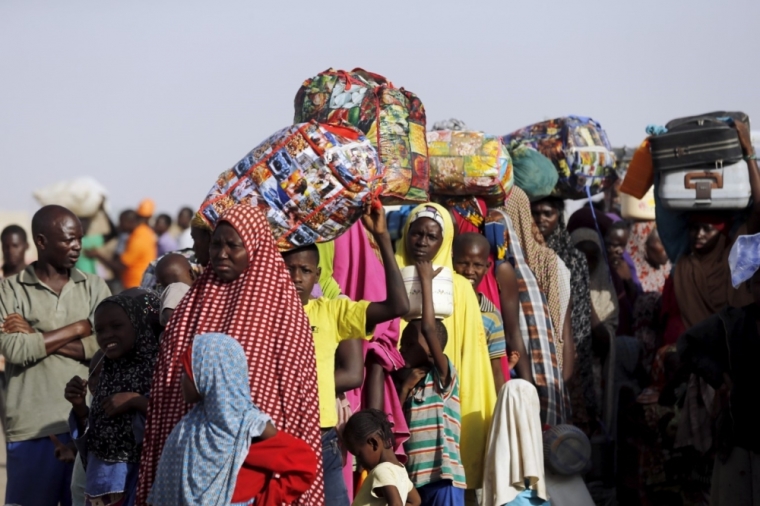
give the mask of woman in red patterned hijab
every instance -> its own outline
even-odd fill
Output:
[[[174,312],[162,340],[152,385],[140,471],[137,504],[144,505],[155,475],[157,465],[165,442],[171,431],[188,409],[182,398],[180,386],[181,368],[180,358],[196,335],[214,332],[228,334],[243,345],[248,361],[252,401],[272,418],[277,428],[307,442],[313,449],[321,463],[321,446],[314,346],[309,323],[262,211],[249,206],[234,206],[224,213],[218,222],[211,241],[211,265],[195,283]],[[324,505],[322,470],[319,466],[315,483],[300,499],[300,504]]]

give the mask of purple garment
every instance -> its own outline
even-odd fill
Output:
[[[178,250],[178,245],[176,239],[168,232],[166,232],[158,238],[158,255],[159,257],[174,251]]]

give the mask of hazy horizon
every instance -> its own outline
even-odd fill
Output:
[[[181,205],[197,206],[217,177],[271,133],[293,122],[293,99],[302,81],[329,67],[369,69],[416,93],[425,104],[429,124],[452,116],[465,121],[470,128],[500,135],[544,119],[572,114],[590,116],[602,123],[614,146],[639,144],[647,124],[662,124],[675,117],[721,109],[740,110],[760,119],[760,68],[757,63],[760,2],[749,0],[692,0],[617,2],[586,0],[578,2],[405,2],[321,4],[299,0],[280,3],[167,1],[117,3],[88,1],[50,2],[7,0],[0,3],[0,37],[3,93],[0,97],[0,210],[35,211],[34,190],[54,182],[89,174],[109,188],[113,211],[135,206],[144,196],[156,199],[158,210],[174,216]]]

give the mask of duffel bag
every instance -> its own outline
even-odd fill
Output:
[[[425,135],[426,125],[425,109],[417,96],[401,88],[396,88],[384,77],[357,68],[350,72],[328,69],[303,83],[295,98],[295,123],[313,120],[331,124],[350,124],[362,131],[377,149],[380,160],[385,167],[385,173],[381,187],[381,195],[384,203],[388,205],[428,201],[429,177],[428,155]]]
[[[714,164],[729,165],[741,161],[743,154],[737,131],[727,122],[719,118],[731,118],[748,123],[748,115],[738,112],[725,112],[721,111],[673,120],[666,125],[667,132],[650,137],[652,159],[655,169],[663,171]]]
[[[427,133],[428,152],[430,168],[430,192],[435,195],[456,196],[478,196],[497,205],[503,204],[513,185],[513,168],[509,152],[498,137],[480,132],[440,130]]]
[[[747,161],[741,160],[733,164],[720,166],[712,165],[675,170],[660,171],[659,194],[663,206],[670,209],[684,210],[717,209],[725,210],[734,209],[743,209],[748,206],[751,194]]]
[[[589,191],[592,195],[604,189],[609,183],[609,177],[615,164],[615,157],[606,134],[599,123],[590,118],[570,116],[542,122],[523,128],[505,136],[504,140],[507,145],[515,139],[526,143],[540,152],[552,161],[557,169],[559,181],[552,195],[568,199],[577,199],[585,197]]]
[[[255,148],[233,167],[220,175],[204,200],[200,210],[203,217],[213,226],[225,210],[236,204],[258,206],[265,212],[271,229],[280,250],[285,251],[311,244],[334,240],[361,217],[364,203],[376,193],[382,170],[376,151],[367,138],[354,128],[308,122],[291,126],[276,133]]]

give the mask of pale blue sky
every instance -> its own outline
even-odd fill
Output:
[[[591,116],[602,123],[614,145],[636,144],[643,138],[645,125],[715,109],[742,109],[760,122],[760,0],[716,0],[430,1],[342,2],[293,0],[286,2],[132,0],[67,1],[1,0],[0,15],[0,209],[35,211],[32,191],[49,182],[91,174],[111,190],[114,209],[133,206],[145,196],[157,199],[159,210],[174,213],[183,204],[198,205],[218,173],[231,166],[268,135],[292,122],[294,96],[303,80],[329,67],[349,69],[359,66],[383,75],[420,95],[431,122],[453,116],[462,119],[472,128],[500,135],[545,118],[574,114]]]

